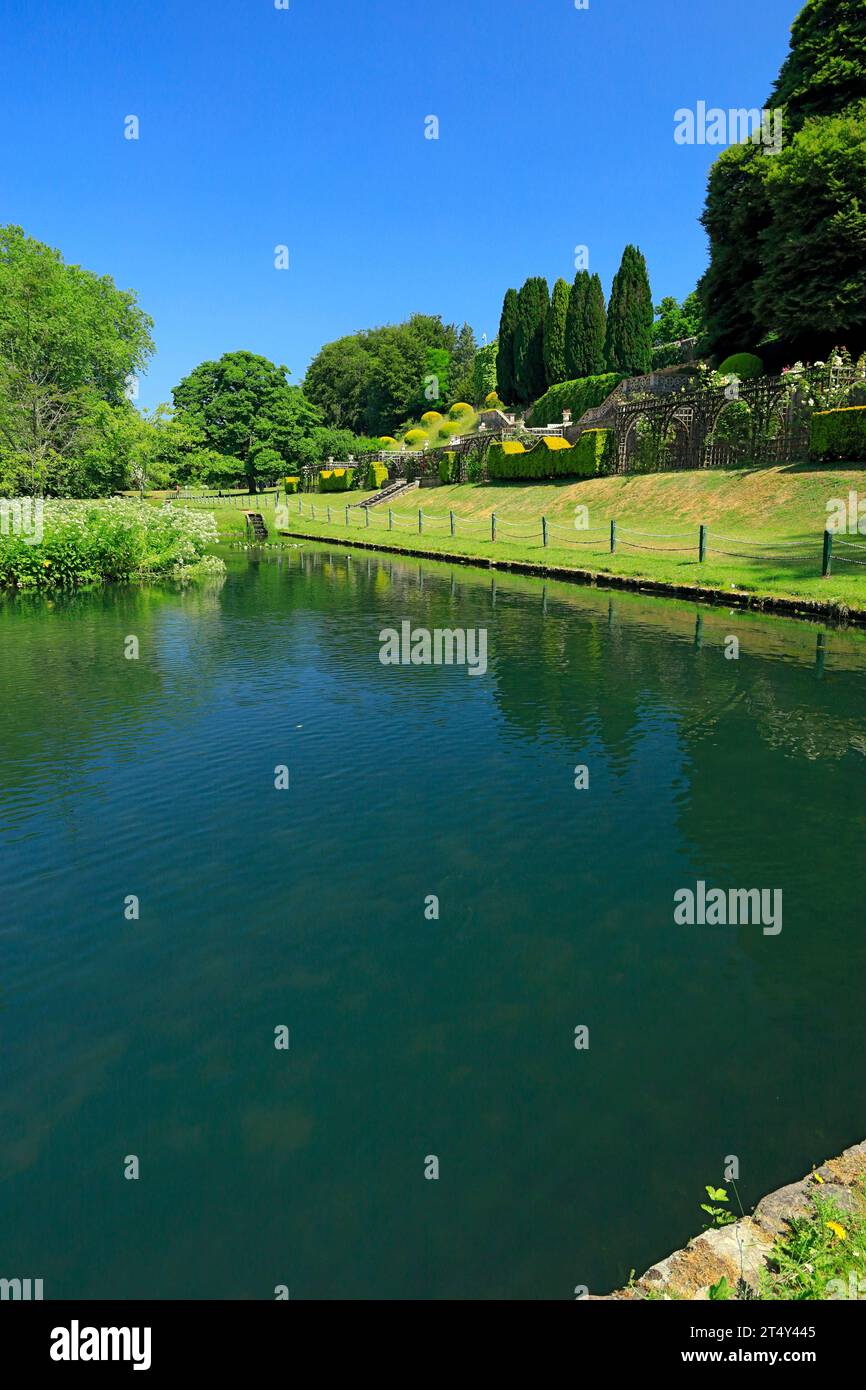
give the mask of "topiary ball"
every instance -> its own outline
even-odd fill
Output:
[[[474,412],[472,406],[465,402],[456,402],[450,407],[449,414],[450,418],[454,419],[458,419],[462,416],[467,415],[472,415]]]
[[[430,410],[421,415],[421,422],[429,426],[442,420],[443,417],[440,412]]]
[[[764,372],[763,364],[760,358],[753,354],[747,353],[738,353],[730,356],[719,366],[718,371],[721,375],[734,375],[743,380],[753,379],[761,376]]]

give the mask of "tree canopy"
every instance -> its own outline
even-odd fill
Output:
[[[312,460],[316,452],[308,443],[315,428],[323,423],[321,413],[299,388],[288,385],[286,367],[275,365],[266,358],[247,351],[225,353],[219,360],[202,362],[174,388],[173,403],[181,417],[198,429],[205,448],[241,461],[250,487],[256,486],[256,455],[263,448],[273,449],[289,464]]]
[[[80,467],[80,450],[95,413],[100,405],[116,410],[126,420],[131,408],[126,398],[134,378],[145,366],[153,351],[152,320],[141,310],[134,292],[118,289],[112,279],[65,263],[59,252],[27,236],[19,226],[0,227],[0,470],[5,488],[24,491],[69,491],[71,475]]]
[[[792,25],[790,48],[768,102],[782,109],[783,150],[772,155],[754,142],[725,149],[711,168],[702,220],[710,241],[710,264],[698,288],[706,318],[706,346],[718,357],[779,343],[788,356],[816,356],[842,340],[855,352],[866,343],[862,281],[856,261],[862,257],[862,147],[866,106],[866,5],[860,0],[809,0]]]
[[[454,325],[443,323],[441,317],[415,314],[403,323],[379,327],[343,337],[323,346],[310,363],[302,386],[307,399],[320,409],[325,423],[369,435],[391,434],[400,424],[414,415],[421,400],[428,409],[436,402],[424,395],[426,378],[431,374],[430,350],[448,353],[446,377],[450,381],[451,358],[458,348],[458,335]],[[464,332],[461,352],[468,358],[468,341]]]
[[[796,133],[810,117],[836,114],[860,102],[866,95],[866,6],[862,0],[809,0],[792,24],[790,51],[783,64],[767,103],[770,108],[785,107],[785,125],[789,133]]]

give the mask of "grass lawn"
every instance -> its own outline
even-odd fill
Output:
[[[443,486],[414,490],[393,505],[393,529],[389,531],[387,506],[364,513],[356,505],[366,494],[307,495],[290,500],[288,530],[323,538],[352,539],[391,549],[424,550],[506,562],[524,562],[667,584],[764,597],[866,612],[866,564],[852,564],[850,558],[866,562],[866,538],[836,536],[832,576],[820,576],[822,539],[831,499],[846,499],[852,490],[866,500],[866,466],[797,464],[767,468],[617,476],[574,482]],[[221,538],[242,539],[245,528],[240,510],[224,507],[214,509]],[[698,526],[708,526],[708,553],[703,565],[698,561]],[[610,519],[617,521],[617,552],[610,554]],[[585,508],[589,530],[575,528],[578,507]],[[276,526],[273,506],[262,510],[271,534]],[[549,545],[542,546],[541,515],[549,520]],[[497,540],[491,540],[491,514],[497,516]],[[456,536],[450,536],[450,511],[456,518]],[[345,520],[346,498],[351,498],[348,529]],[[423,509],[423,533],[418,530],[418,509]]]

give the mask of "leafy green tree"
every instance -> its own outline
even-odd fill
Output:
[[[866,102],[843,115],[808,121],[780,155],[767,161],[766,184],[771,220],[761,242],[762,271],[755,288],[755,308],[757,320],[796,348],[812,345],[826,352],[834,343],[843,342],[854,352],[866,344],[866,121]]]
[[[509,287],[504,296],[499,328],[496,367],[496,388],[501,399],[508,404],[516,400],[515,354],[515,338],[518,316],[518,292],[514,289]]]
[[[857,243],[857,213],[863,193],[851,205],[851,183],[833,152],[834,134],[823,140],[812,133],[778,174],[773,167],[805,133],[806,125],[851,112],[861,121],[866,97],[866,6],[859,0],[809,0],[792,25],[790,49],[767,104],[783,110],[783,154],[769,155],[752,143],[724,150],[711,169],[702,221],[710,241],[710,264],[698,288],[706,319],[705,349],[720,357],[780,339],[791,355],[812,355],[826,343],[827,321],[836,322],[838,332],[856,342],[861,316],[851,297],[850,256]],[[825,240],[813,221],[809,206],[798,209],[784,191],[792,182],[804,190],[829,175],[829,165],[843,176],[837,188],[825,187],[819,200],[828,232],[831,225],[842,241]],[[821,247],[830,253],[815,294],[797,262],[814,266]],[[793,302],[801,288],[809,309],[794,313]],[[806,175],[803,162],[808,156],[818,162],[812,177]],[[847,279],[830,283],[837,272]],[[829,294],[825,310],[819,296]],[[778,312],[773,295],[782,296]]]
[[[866,6],[862,0],[809,0],[792,25],[790,51],[783,64],[767,104],[770,108],[785,107],[785,130],[790,136],[800,130],[807,119],[816,116],[835,115],[866,99]]]
[[[517,322],[514,339],[515,383],[517,400],[525,404],[534,401],[545,391],[544,330],[550,297],[546,279],[542,277],[529,277],[518,294]]]
[[[455,388],[452,384],[453,361],[448,349],[427,347],[424,354],[423,375],[416,393],[409,403],[408,418],[417,418],[426,411],[443,409],[451,399]]]
[[[245,469],[243,463],[238,459],[221,454],[211,449],[199,449],[189,455],[189,475],[184,481],[200,486],[229,490],[241,487],[245,481]]]
[[[472,384],[472,389],[468,398],[475,406],[481,406],[484,402],[489,393],[497,389],[497,375],[498,339],[478,349],[473,363]]]
[[[377,435],[393,433],[399,424],[413,414],[424,389],[428,349],[442,350],[452,355],[457,347],[457,334],[453,325],[444,324],[440,317],[415,314],[402,324],[387,325],[342,338],[324,346],[309,365],[302,387],[308,399],[320,409],[325,423],[362,434]]]
[[[664,297],[654,311],[656,316],[653,326],[653,346],[664,345],[688,338],[700,336],[703,328],[702,308],[696,292],[695,290],[681,303],[673,296]]]
[[[605,345],[605,360],[609,370],[639,375],[649,372],[652,360],[652,338],[653,308],[651,291],[645,259],[639,249],[629,244],[625,249],[620,267],[614,279],[608,308]]]
[[[455,383],[471,378],[473,364],[478,347],[473,329],[465,321],[457,336],[457,341],[452,354],[452,370]]]
[[[772,160],[753,144],[733,145],[723,152],[710,169],[706,202],[701,220],[710,241],[710,264],[697,287],[706,323],[706,349],[719,358],[732,352],[756,347],[763,337],[763,330],[756,316],[755,285],[761,273],[761,237],[770,224],[771,216],[765,178]]]
[[[68,490],[83,432],[101,402],[122,408],[131,379],[144,368],[153,350],[150,318],[139,308],[134,292],[119,290],[109,276],[100,276],[65,262],[59,252],[27,236],[19,226],[0,227],[0,467],[14,466],[19,480],[29,492]]]
[[[546,385],[551,386],[567,379],[566,352],[566,324],[570,298],[570,287],[564,279],[560,278],[555,281],[545,323],[543,348]]]
[[[265,358],[246,351],[226,353],[217,361],[204,361],[174,388],[173,398],[176,409],[198,431],[205,447],[240,460],[244,466],[248,487],[254,492],[256,484],[255,454],[258,447],[265,445],[277,450],[287,463],[293,459],[300,444],[321,421],[321,413],[298,388],[288,386],[285,367],[278,367]]]

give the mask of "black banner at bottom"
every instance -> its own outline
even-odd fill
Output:
[[[314,1360],[315,1369],[330,1370],[345,1355],[359,1372],[369,1360],[363,1353],[369,1337],[371,1358],[382,1368],[390,1363],[411,1372],[399,1334],[408,1330],[423,1337],[418,1353],[426,1376],[441,1358],[444,1373],[454,1374],[455,1352],[447,1343],[451,1329],[493,1368],[501,1356],[514,1372],[514,1357],[526,1348],[537,1364],[539,1345],[534,1336],[543,1325],[545,1363],[556,1349],[571,1357],[603,1354],[609,1370],[640,1370],[709,1365],[781,1366],[804,1365],[819,1368],[823,1375],[849,1364],[864,1327],[854,1308],[825,1303],[606,1301],[590,1300],[571,1304],[567,1312],[548,1304],[441,1303],[233,1302],[7,1302],[0,1304],[3,1363],[19,1371],[95,1377],[104,1369],[158,1380],[189,1371],[199,1378],[288,1366],[301,1351]],[[504,1307],[509,1320],[496,1344],[489,1340],[490,1328]]]

